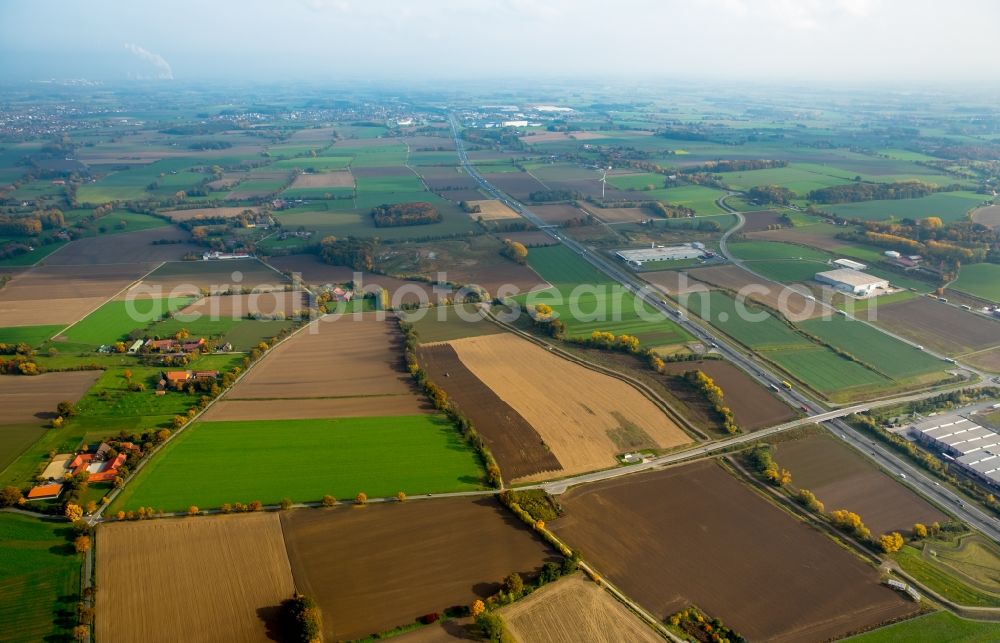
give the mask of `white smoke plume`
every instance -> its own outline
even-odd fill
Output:
[[[160,79],[172,79],[174,78],[171,66],[163,57],[133,43],[125,43],[123,47],[141,59],[152,64],[157,71],[154,77]]]

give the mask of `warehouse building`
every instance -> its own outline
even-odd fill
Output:
[[[941,452],[946,458],[959,466],[966,472],[987,484],[1000,486],[1000,434],[993,430],[982,426],[964,417],[952,414],[932,418],[910,427],[910,433],[920,442],[931,449]]]
[[[841,267],[855,270],[860,271],[867,269],[868,265],[849,259],[841,258],[833,261],[834,264]]]
[[[694,259],[707,255],[704,245],[698,241],[674,246],[653,246],[646,248],[616,251],[616,255],[626,262],[636,266],[653,261],[660,261]]]
[[[880,290],[889,290],[889,284],[887,280],[849,268],[842,268],[818,273],[814,276],[816,281],[833,286],[838,290],[858,296],[865,297],[875,294]]]

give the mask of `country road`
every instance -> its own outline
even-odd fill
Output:
[[[557,494],[575,485],[597,482],[711,455],[810,423],[818,423],[837,434],[885,470],[905,473],[907,477],[900,480],[954,515],[1000,544],[1000,521],[968,503],[956,492],[937,483],[926,474],[878,445],[872,444],[840,418],[851,413],[900,404],[964,387],[969,383],[916,394],[892,397],[831,411],[824,411],[824,404],[799,390],[778,387],[777,395],[795,408],[805,411],[808,417],[748,434],[743,434],[660,456],[643,463],[599,471],[534,486]],[[499,200],[596,268],[622,285],[646,304],[657,310],[746,372],[751,377],[768,389],[783,381],[784,376],[772,371],[770,366],[759,362],[753,355],[738,348],[706,323],[697,323],[633,274],[547,224],[526,206],[501,191],[486,180],[469,161],[454,115],[448,116],[458,156],[463,168],[486,193]],[[731,261],[727,246],[728,238],[740,229],[745,221],[743,215],[726,205],[722,197],[720,206],[737,216],[738,223],[724,234],[720,250]]]

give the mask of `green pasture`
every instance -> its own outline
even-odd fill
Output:
[[[75,553],[70,538],[71,527],[66,522],[41,520],[36,518],[3,512],[0,516],[0,620],[3,624],[1,637],[4,641],[23,642],[72,640],[72,629],[76,624],[76,608],[80,593],[82,557]]]
[[[67,343],[90,346],[92,349],[101,344],[110,344],[123,339],[132,331],[141,328],[167,314],[180,310],[192,301],[192,297],[174,297],[172,298],[124,300],[109,301],[66,330],[61,336]]]
[[[823,211],[830,212],[847,219],[859,219],[869,221],[910,218],[917,219],[934,216],[939,217],[947,224],[964,218],[969,211],[982,204],[988,197],[972,192],[959,191],[937,193],[924,197],[912,199],[882,200],[819,206]]]
[[[940,611],[901,622],[846,639],[851,643],[896,643],[903,641],[910,643],[984,643],[1000,640],[1000,623],[968,620],[960,618],[947,611]]]
[[[1000,264],[985,263],[963,265],[960,270],[959,279],[951,285],[951,289],[1000,304]]]
[[[42,325],[38,326],[25,326],[0,328],[0,344],[12,344],[25,343],[33,347],[36,347],[65,327],[61,325]]]
[[[193,504],[205,509],[231,503],[259,500],[267,504],[277,503],[284,496],[298,502],[317,501],[326,493],[347,500],[363,490],[369,497],[388,497],[402,490],[410,495],[482,489],[483,471],[473,451],[466,446],[452,424],[441,415],[408,416],[237,422],[202,422],[188,428],[164,448],[114,502],[110,511],[148,505],[168,511],[183,510]]]

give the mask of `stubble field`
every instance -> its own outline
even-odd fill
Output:
[[[277,513],[164,520],[106,525],[100,528],[96,543],[97,568],[96,639],[106,641],[121,640],[125,632],[128,640],[145,643],[176,641],[270,641],[270,630],[277,627],[277,609],[281,601],[292,596],[295,589]]]
[[[638,449],[668,449],[689,442],[689,437],[646,397],[626,383],[556,356],[534,344],[510,334],[498,334],[454,340],[451,344],[463,365],[478,379],[528,421],[540,435],[546,446],[562,465],[559,475],[570,475],[616,465],[615,454]],[[543,473],[524,477],[523,482],[552,476]],[[448,390],[446,382],[439,384]]]

